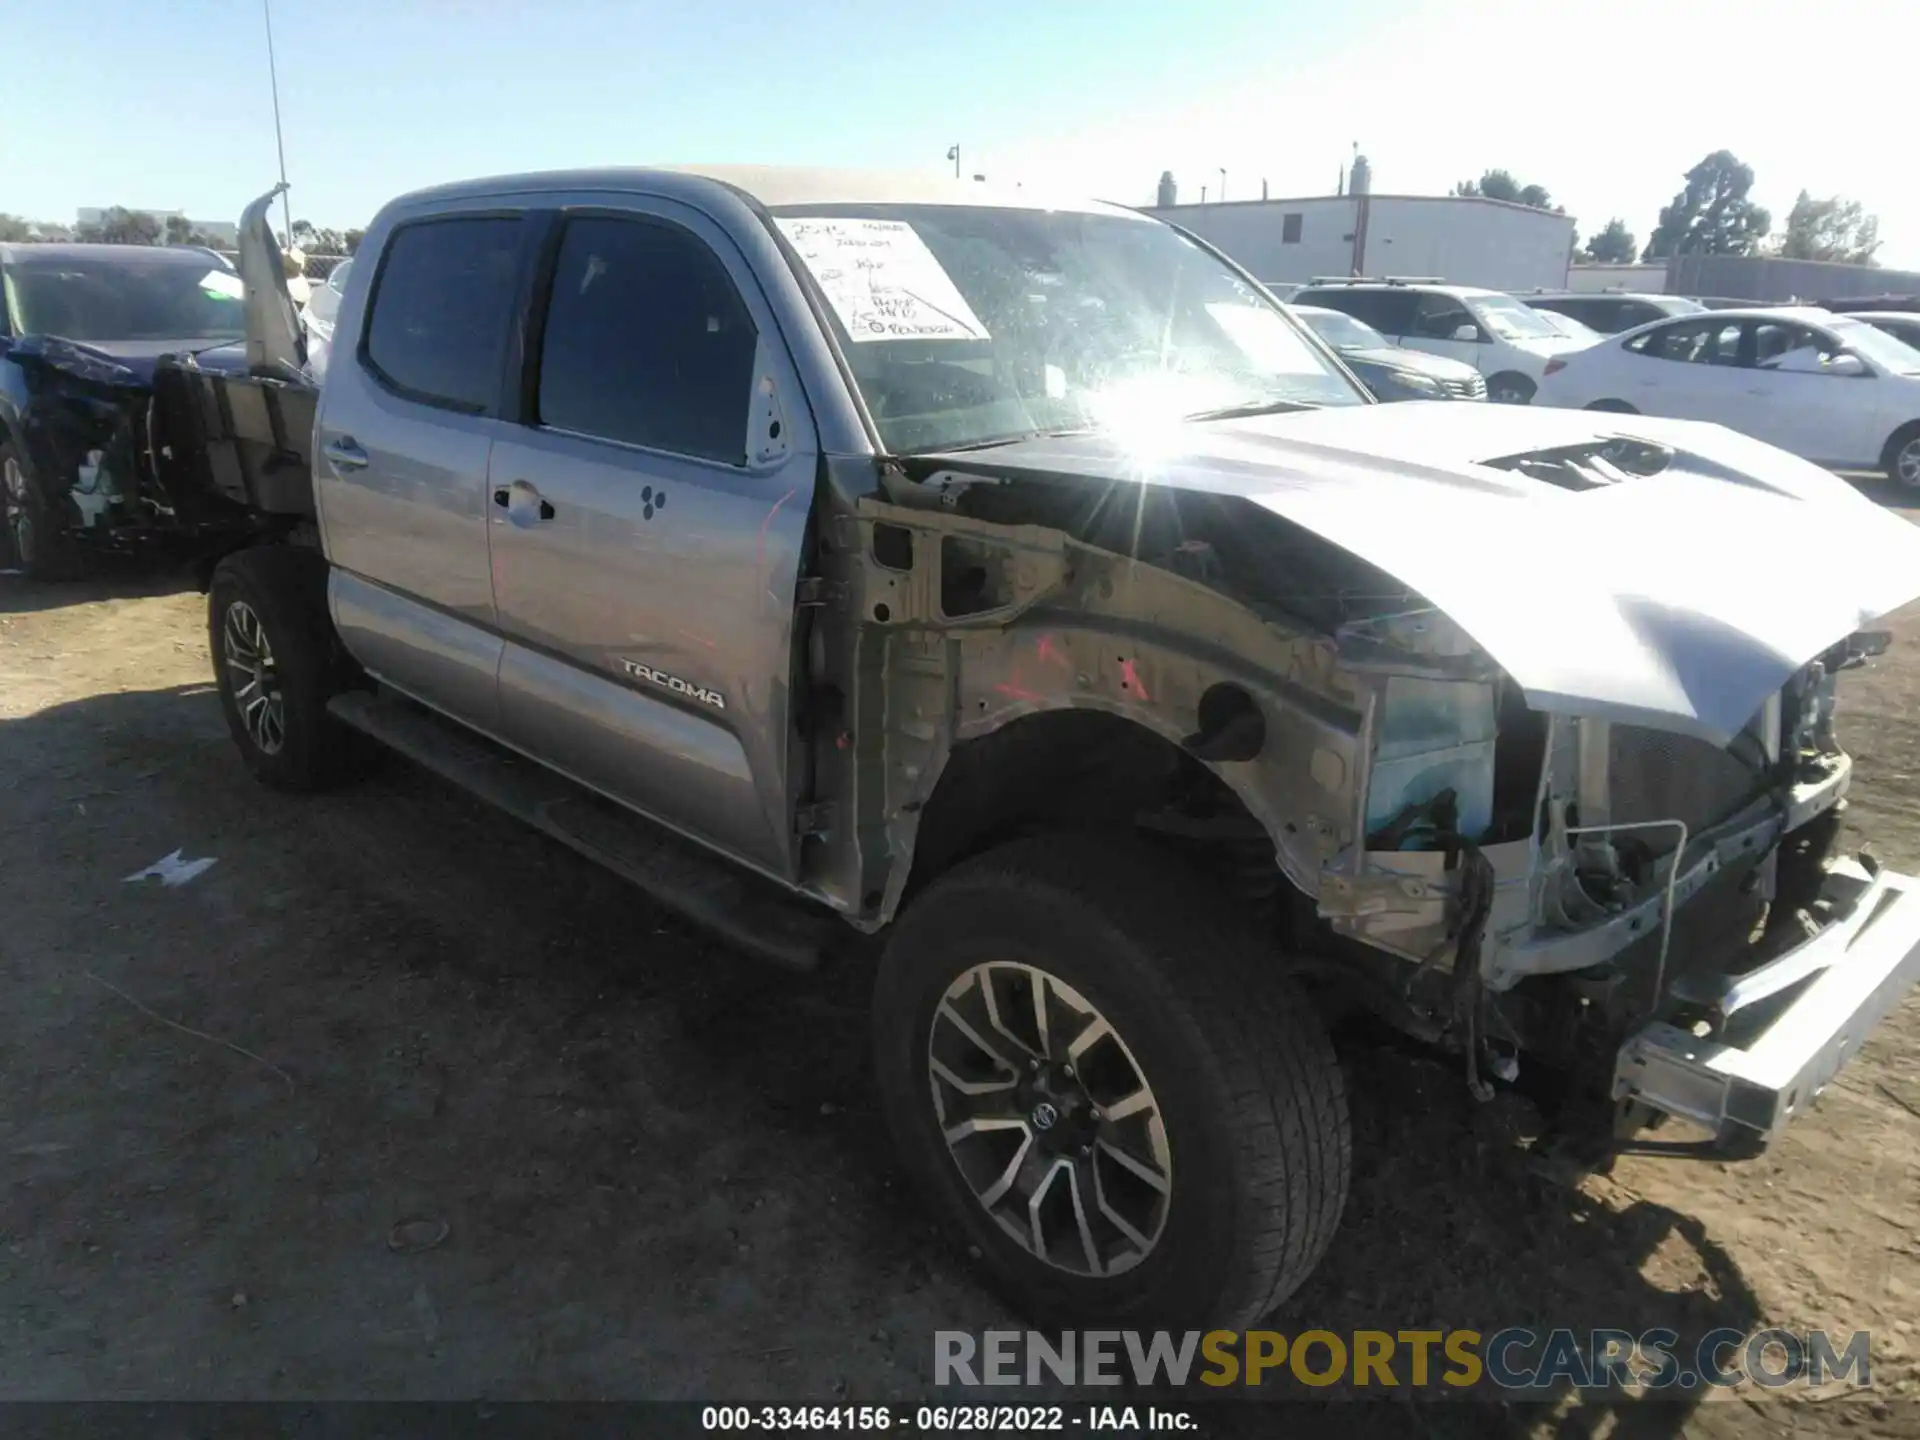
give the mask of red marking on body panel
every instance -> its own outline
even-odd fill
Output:
[[[1037,658],[1044,663],[1056,664],[1063,667],[1071,668],[1071,660],[1055,646],[1051,636],[1043,634],[1038,640],[1037,649]]]
[[[996,684],[993,688],[996,692],[1013,699],[1025,701],[1040,701],[1043,697],[1039,694],[1013,682]]]
[[[769,528],[778,511],[798,490],[792,487],[775,502],[758,527],[756,548],[757,570],[764,572],[766,539]]]
[[[1128,658],[1121,662],[1123,687],[1131,689],[1142,701],[1150,701],[1151,697],[1139,676],[1134,659]]]

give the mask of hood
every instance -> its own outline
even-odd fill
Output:
[[[205,339],[119,340],[79,342],[52,335],[35,335],[16,340],[8,351],[10,358],[30,369],[40,366],[91,383],[115,388],[144,389],[152,386],[158,360],[163,356],[193,354],[201,368],[228,371],[244,368],[244,350],[240,342],[210,342]]]
[[[1468,381],[1479,373],[1472,365],[1446,357],[1431,355],[1403,348],[1388,346],[1337,351],[1344,360],[1387,368],[1413,372],[1444,381]]]
[[[245,289],[246,363],[250,372],[292,378],[304,376],[307,352],[296,309],[290,296],[282,252],[273,233],[268,215],[273,201],[288,187],[283,183],[248,204],[239,222],[238,269]]]
[[[1037,438],[987,450],[919,458],[965,470],[1134,482],[1240,497],[1371,563],[1448,614],[1523,690],[1534,708],[1671,729],[1725,745],[1806,662],[1920,593],[1920,530],[1811,463],[1713,424],[1587,412],[1472,405],[1378,405],[1187,425],[1151,456],[1103,434]],[[1552,453],[1634,439],[1672,452],[1655,474],[1627,474],[1601,465],[1569,470]]]

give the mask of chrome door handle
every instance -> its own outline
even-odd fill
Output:
[[[330,442],[323,448],[323,455],[336,470],[358,470],[366,468],[370,460],[365,452],[349,435]]]

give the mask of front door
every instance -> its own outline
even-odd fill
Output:
[[[488,472],[493,587],[506,645],[499,672],[503,733],[509,741],[612,797],[781,877],[793,872],[787,780],[796,589],[809,520],[817,452],[789,359],[761,294],[733,244],[707,218],[666,201],[564,210],[544,297],[537,297],[522,426],[494,444]]]
[[[1879,415],[1879,389],[1871,372],[1833,374],[1831,364],[1845,349],[1839,340],[1805,325],[1783,320],[1748,321],[1752,336],[1744,378],[1748,406],[1739,429],[1809,460],[1844,467],[1867,467],[1876,463],[1882,436]]]
[[[1401,342],[1408,348],[1461,361],[1485,373],[1484,361],[1489,338],[1462,301],[1451,295],[1428,292],[1420,295],[1410,331]]]

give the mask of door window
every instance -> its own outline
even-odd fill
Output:
[[[1712,364],[1731,366],[1739,364],[1740,321],[1691,320],[1648,332],[1629,342],[1627,348],[1652,358],[1681,362]]]
[[[644,219],[584,217],[567,221],[552,283],[539,361],[537,419],[542,426],[735,465],[744,464],[757,334],[751,319],[723,264],[701,240],[675,225]]]
[[[524,227],[520,218],[465,217],[416,222],[396,230],[388,242],[377,277],[363,353],[365,365],[385,384],[410,399],[476,414],[489,413],[498,397],[506,342],[518,292]]]
[[[1453,340],[1462,327],[1472,330],[1476,338],[1480,333],[1478,324],[1463,302],[1450,295],[1429,293],[1421,296],[1414,317],[1411,333],[1421,338],[1432,340]]]
[[[1776,321],[1754,322],[1754,343],[1751,362],[1755,368],[1785,373],[1820,373],[1841,350],[1839,342],[1806,326]]]

